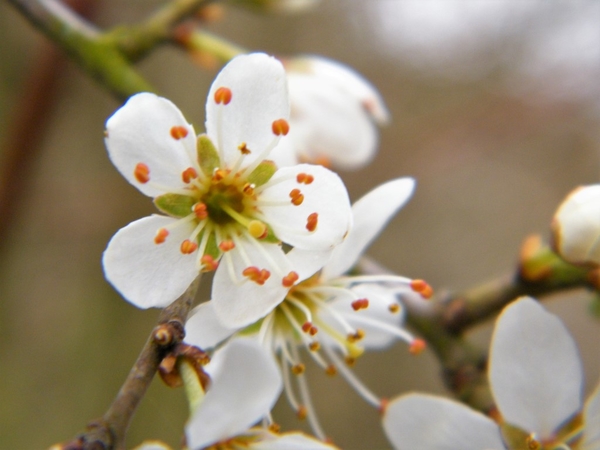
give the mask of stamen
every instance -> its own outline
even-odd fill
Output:
[[[536,433],[532,433],[526,438],[525,442],[528,450],[537,450],[541,448],[541,444],[540,443],[537,439]]]
[[[305,420],[307,416],[308,412],[306,406],[302,405],[300,405],[296,413],[299,420]]]
[[[325,346],[324,350],[328,356],[333,362],[342,375],[351,386],[370,404],[376,408],[380,407],[381,400],[362,383],[350,369],[341,361],[339,357],[329,346]],[[351,365],[355,362],[354,358],[346,357],[346,364]]]
[[[388,306],[388,310],[393,314],[395,314],[399,312],[400,310],[400,305],[396,303],[393,303]]]
[[[409,352],[414,355],[417,355],[421,353],[425,349],[427,345],[425,341],[421,339],[415,339],[410,343],[409,348]]]
[[[270,276],[270,272],[265,269],[260,269],[255,266],[251,266],[246,268],[242,271],[242,275],[253,281],[257,284],[262,286],[267,281]]]
[[[315,231],[318,223],[318,215],[315,211],[315,213],[310,214],[307,219],[306,228],[308,231],[313,232]]]
[[[287,135],[289,131],[289,123],[284,119],[277,119],[279,120],[275,120],[272,124],[272,131],[276,136]]]
[[[150,171],[149,167],[145,164],[140,162],[135,167],[134,172],[134,176],[138,182],[142,183],[143,184],[147,183],[150,179]]]
[[[363,309],[366,309],[369,305],[369,301],[367,298],[363,298],[353,301],[351,304],[352,308],[356,311]]]
[[[315,341],[314,341],[310,343],[308,347],[310,351],[318,351],[321,347],[319,342]]]
[[[403,329],[399,327],[386,323],[385,322],[358,314],[359,315],[353,315],[352,318],[354,322],[358,322],[391,334],[403,340],[411,345],[416,345],[417,349],[420,346],[424,345],[424,341],[419,339],[415,339],[410,333]],[[422,341],[422,344],[413,344],[417,341]]]
[[[249,196],[255,195],[254,194],[255,185],[250,183],[246,183],[243,187],[242,192],[243,190],[243,193]]]
[[[154,239],[155,244],[160,244],[164,243],[169,233],[168,229],[162,228],[158,230]]]
[[[170,135],[176,140],[178,140],[184,138],[188,135],[188,129],[183,126],[173,126],[170,130]]]
[[[202,263],[204,272],[205,271],[213,271],[217,269],[218,267],[218,261],[214,261],[216,260],[210,255],[206,254],[200,258],[200,262]]]
[[[180,249],[181,253],[186,254],[190,254],[194,252],[197,249],[198,245],[194,242],[193,242],[188,239],[187,239],[182,242]]]
[[[337,370],[336,366],[332,364],[332,365],[327,366],[327,367],[325,371],[327,375],[332,376],[336,375],[337,374]]]
[[[433,294],[433,290],[429,284],[423,280],[419,279],[411,281],[410,286],[412,290],[418,293],[425,299],[431,298]]]
[[[299,279],[299,275],[294,271],[290,271],[282,280],[282,285],[285,287],[289,287],[293,286],[295,282]]]
[[[268,234],[268,228],[265,223],[258,220],[251,220],[247,225],[247,229],[251,236],[257,239],[264,239]]]
[[[223,240],[218,246],[221,251],[226,252],[231,250],[236,247],[235,246],[234,242],[231,240]]]
[[[251,153],[251,150],[247,148],[247,144],[244,142],[238,146],[238,148],[243,155],[247,155]]]
[[[220,169],[216,168],[213,174],[212,179],[213,182],[218,182],[223,180],[227,175],[227,171],[223,169]]]
[[[360,329],[357,329],[355,333],[349,333],[347,336],[347,341],[351,343],[354,343],[364,338],[365,334],[364,330]]]
[[[206,204],[199,202],[200,203],[196,203],[193,207],[193,211],[195,215],[199,220],[203,220],[207,218],[208,217],[208,213]]]
[[[351,356],[346,356],[344,359],[345,362],[347,366],[351,367],[355,365],[356,361],[356,358]]]
[[[297,206],[301,205],[303,203],[304,197],[304,196],[299,189],[293,189],[289,194],[290,199],[291,197],[291,203]]]
[[[306,322],[302,326],[302,330],[307,333],[309,332],[311,327],[313,326],[311,322],[312,322],[312,314],[309,308],[305,304],[305,303],[300,300],[292,295],[288,295],[285,300],[300,310],[304,314],[306,318]],[[307,329],[303,328],[307,327]]]
[[[305,185],[311,184],[314,180],[314,179],[313,175],[308,174],[304,173],[299,173],[296,178],[297,182],[301,184],[307,184]]]
[[[290,372],[288,363],[287,359],[284,361],[280,361],[280,363],[283,375],[284,389],[287,399],[291,406],[295,411],[299,411],[299,403],[295,396],[294,392],[291,385]],[[281,346],[282,350],[287,346],[285,343]],[[283,350],[282,353],[282,358],[285,358],[284,354]],[[285,353],[288,353],[286,348]]]
[[[267,335],[272,329],[272,324],[275,316],[275,312],[272,312],[266,316],[262,322],[259,330],[258,337],[258,342],[263,343],[267,342],[266,337],[267,339]]]
[[[299,363],[291,367],[291,369],[292,373],[296,375],[300,375],[304,373],[305,371],[305,365],[301,363]]]
[[[214,95],[214,99],[215,103],[220,104],[226,105],[229,104],[232,98],[232,92],[229,88],[225,87],[220,87],[215,91]]]
[[[182,172],[182,179],[186,184],[190,183],[191,180],[196,178],[198,177],[198,173],[197,172],[194,168],[190,167],[189,167]]]
[[[320,425],[315,411],[312,402],[308,388],[306,377],[302,376],[297,378],[300,391],[300,395],[304,404],[306,408],[308,421],[314,433],[319,439],[323,440],[325,439],[325,435]],[[291,349],[294,356],[297,357],[298,351],[294,345]]]

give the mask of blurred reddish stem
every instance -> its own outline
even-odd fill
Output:
[[[65,71],[67,60],[66,56],[50,42],[44,41],[37,51],[37,55],[30,63],[31,67],[21,89],[23,93],[22,99],[14,108],[12,123],[8,127],[5,154],[5,162],[0,173],[0,243],[4,243],[8,232],[18,211],[18,206],[23,202],[30,178],[30,174],[34,161],[38,158],[42,147],[41,143],[52,115],[52,111],[59,97],[61,77]],[[77,14],[87,18],[92,16],[101,2],[92,0],[68,0],[64,2]]]

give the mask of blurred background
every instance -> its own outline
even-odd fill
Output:
[[[438,291],[462,289],[512,271],[523,239],[532,232],[548,236],[548,224],[559,202],[575,186],[599,182],[600,142],[600,1],[323,0],[317,7],[301,15],[265,16],[229,7],[220,21],[206,28],[249,49],[280,55],[318,54],[344,62],[359,71],[380,90],[392,115],[392,123],[381,131],[380,153],[371,165],[359,171],[341,173],[354,200],[389,178],[410,175],[418,180],[417,192],[368,253],[399,274],[427,279]],[[121,104],[69,62],[58,68],[56,85],[32,100],[31,93],[53,60],[51,45],[4,1],[0,6],[0,177],[13,172],[15,146],[27,168],[8,188],[8,197],[19,201],[0,210],[5,227],[0,238],[0,448],[41,449],[74,436],[91,420],[102,415],[116,394],[158,316],[158,311],[140,311],[127,303],[104,281],[100,259],[108,240],[122,226],[154,211],[151,201],[128,184],[109,163],[103,143],[104,122]],[[389,448],[376,414],[341,378],[331,378],[308,368],[312,391],[323,426],[334,442],[347,449]],[[418,357],[409,356],[405,344],[397,344],[384,352],[366,355],[357,362],[356,373],[379,395],[389,397],[411,390],[445,393],[436,360],[428,351]],[[202,124],[206,92],[215,74],[198,67],[181,51],[165,46],[140,63],[139,69],[163,95],[174,101],[194,124]],[[150,437],[178,446],[188,411],[182,391],[168,389],[155,379],[132,424],[128,443],[131,448]],[[579,343],[586,370],[588,393],[596,384],[600,374],[598,352],[599,322],[588,314],[588,295],[581,290],[547,301],[549,308],[562,316]],[[163,3],[156,0],[107,0],[94,2],[93,22],[102,27],[138,21]],[[306,426],[295,419],[283,399],[273,414],[284,430]],[[24,110],[55,95],[41,116],[25,124],[18,119]],[[487,348],[492,323],[474,329],[473,337]],[[39,145],[21,145],[15,136],[22,140],[39,137]]]

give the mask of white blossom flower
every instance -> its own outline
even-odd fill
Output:
[[[290,137],[298,157],[302,160],[320,163],[342,169],[356,169],[368,164],[375,155],[378,142],[378,134],[377,125],[387,124],[389,118],[389,114],[379,93],[369,82],[351,68],[329,59],[313,56],[305,56],[283,60],[287,72],[291,106],[290,125],[291,123]]]
[[[282,300],[289,287],[301,279],[297,273],[306,271],[300,258],[291,263],[282,248],[281,242],[302,250],[328,251],[343,240],[350,227],[352,218],[346,189],[338,176],[321,166],[304,164],[278,169],[267,157],[281,145],[289,129],[288,120],[289,109],[285,73],[279,61],[264,54],[237,56],[219,73],[210,90],[207,102],[206,134],[196,137],[193,128],[170,101],[148,93],[135,95],[107,121],[106,144],[111,160],[127,180],[146,195],[154,198],[154,203],[165,215],[153,215],[134,222],[117,232],[104,252],[103,263],[106,277],[128,301],[141,308],[165,307],[182,294],[201,271],[216,270],[212,289],[216,312],[223,324],[233,327],[245,326],[264,316]]]
[[[323,439],[324,434],[319,425],[309,395],[305,377],[296,377],[301,400],[297,398],[292,385],[290,373],[301,376],[305,367],[300,358],[299,347],[305,347],[315,362],[331,375],[339,371],[368,402],[379,409],[382,401],[357,379],[349,367],[366,349],[383,348],[398,338],[411,344],[411,351],[416,353],[423,349],[423,341],[414,338],[400,326],[402,319],[402,309],[397,299],[399,289],[406,295],[414,294],[415,290],[426,296],[431,294],[429,287],[422,281],[393,276],[348,276],[344,274],[357,262],[360,255],[393,215],[411,196],[414,186],[413,179],[404,178],[391,181],[373,190],[353,205],[354,225],[345,242],[334,249],[332,254],[313,254],[314,266],[310,268],[310,273],[327,261],[321,272],[291,288],[284,301],[261,321],[236,333],[245,336],[252,335],[273,352],[273,356],[279,363],[284,377],[285,391],[289,401],[300,417],[307,417],[316,435]],[[216,319],[214,300],[200,305],[193,313],[186,326],[186,342],[206,349],[214,347],[233,334],[234,330],[223,327]],[[290,252],[290,259],[304,258],[303,251],[295,249]],[[395,288],[381,286],[380,283],[394,283]]]
[[[600,264],[600,184],[580,187],[571,192],[558,208],[552,221],[553,245],[557,253],[568,262],[575,264]]]
[[[591,396],[584,407],[582,400],[583,370],[575,342],[559,319],[547,311],[533,298],[524,297],[507,306],[497,320],[491,345],[489,375],[491,389],[502,421],[502,429],[491,419],[457,402],[428,395],[412,394],[399,397],[388,404],[383,420],[383,425],[388,437],[396,449],[427,448],[433,450],[465,449],[469,450],[517,448],[545,450],[571,449],[584,450],[600,450],[600,386]]]

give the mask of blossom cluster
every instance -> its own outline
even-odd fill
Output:
[[[490,381],[498,408],[497,422],[456,402],[419,394],[409,394],[390,401],[381,398],[356,376],[350,367],[367,350],[386,348],[397,339],[406,342],[409,353],[420,354],[426,344],[404,328],[404,300],[417,303],[431,297],[432,289],[425,281],[396,275],[365,275],[352,272],[365,250],[414,193],[415,181],[408,177],[393,179],[375,188],[352,205],[342,179],[332,169],[355,169],[371,161],[377,146],[377,126],[388,122],[388,113],[376,89],[350,69],[322,58],[305,57],[281,61],[259,52],[233,58],[216,77],[208,93],[204,132],[199,134],[173,103],[152,93],[134,95],[106,123],[105,141],[111,161],[128,181],[152,200],[160,213],[137,220],[116,232],[102,257],[106,278],[129,302],[140,308],[167,307],[182,295],[202,273],[213,273],[210,299],[199,304],[190,312],[185,329],[185,344],[209,352],[213,361],[190,378],[182,377],[190,394],[191,416],[185,428],[187,448],[333,449],[319,422],[304,374],[306,357],[331,376],[340,373],[366,402],[383,414],[383,427],[395,449],[446,449],[561,448],[597,449],[600,445],[600,394],[594,394],[585,407],[581,404],[582,372],[575,345],[561,323],[531,299],[521,299],[505,309],[497,323],[491,350]],[[315,436],[279,432],[270,412],[282,391],[299,418],[306,418]],[[168,448],[162,443],[148,441],[138,448],[148,450]],[[560,248],[579,248],[561,236],[556,245]],[[583,256],[596,255],[595,234],[588,233],[595,246]],[[183,373],[187,363],[182,355],[176,360]],[[208,376],[209,384],[198,383],[194,376]],[[560,229],[562,233],[571,223],[563,217]],[[564,211],[583,209],[577,205]]]

